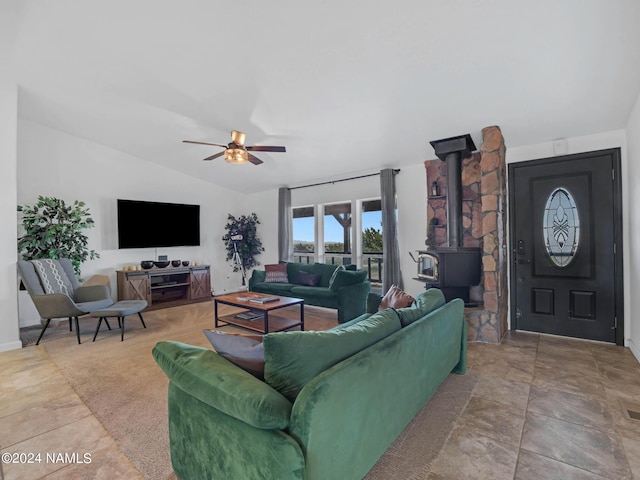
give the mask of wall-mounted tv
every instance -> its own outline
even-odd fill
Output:
[[[153,202],[117,199],[118,223],[118,243],[120,249],[133,248],[185,246],[200,246],[200,205]]]

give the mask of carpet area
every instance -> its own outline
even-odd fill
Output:
[[[213,328],[212,303],[205,303],[148,312],[143,315],[148,328],[144,330],[137,316],[128,317],[124,342],[120,342],[120,331],[116,328],[110,331],[103,327],[95,343],[91,342],[97,319],[80,318],[80,327],[83,343],[78,346],[75,334],[70,332],[67,321],[49,328],[40,345],[58,366],[67,380],[116,442],[121,449],[146,479],[168,480],[176,478],[170,464],[167,418],[167,394],[168,380],[152,358],[151,349],[160,340],[172,340],[210,348],[209,344],[202,332],[206,328]],[[367,480],[386,480],[390,478],[422,479],[427,477],[432,463],[454,427],[456,420],[467,404],[477,380],[473,372],[462,376],[450,375],[434,396],[406,428],[366,477]],[[324,330],[336,325],[335,311],[309,306],[305,308],[305,322],[308,330]],[[224,326],[223,331],[247,332],[236,327]]]

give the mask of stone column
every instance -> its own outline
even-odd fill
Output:
[[[506,163],[505,156],[506,150],[501,130],[496,125],[482,129],[483,141],[481,149],[481,181],[480,190],[483,220],[483,260],[484,282],[484,311],[480,322],[477,340],[494,343],[498,343],[507,330],[507,313],[508,295],[507,272],[506,243]]]

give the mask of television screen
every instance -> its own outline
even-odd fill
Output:
[[[185,246],[200,246],[200,205],[178,204],[117,199],[118,221],[118,241],[120,249],[133,248]]]

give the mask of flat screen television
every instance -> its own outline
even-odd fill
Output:
[[[194,246],[200,246],[200,205],[153,202],[117,199],[118,223],[118,244],[120,249],[155,247]]]

